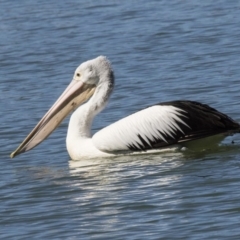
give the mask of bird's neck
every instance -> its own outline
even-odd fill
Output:
[[[94,117],[101,111],[104,109],[111,94],[113,88],[114,82],[113,74],[112,77],[108,78],[105,77],[104,81],[100,81],[94,93],[94,94],[88,102],[81,106],[77,108],[77,109],[72,115],[70,119],[67,136],[67,142],[82,139],[91,138],[92,134],[91,133],[91,128]]]

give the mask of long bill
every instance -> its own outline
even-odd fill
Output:
[[[73,110],[92,96],[96,87],[95,85],[91,85],[84,83],[80,81],[72,80],[66,89],[54,104],[43,117],[29,134],[14,152],[11,153],[10,157],[12,158],[21,153],[28,151],[33,148],[39,144],[51,134],[59,125],[68,114]]]

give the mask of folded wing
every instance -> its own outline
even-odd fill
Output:
[[[191,101],[176,101],[172,102],[161,103],[144,109],[118,121],[101,130],[94,135],[92,139],[95,146],[100,150],[105,152],[128,151],[145,151],[151,149],[156,149],[183,142],[189,141],[222,133],[235,132],[239,131],[240,125],[224,114],[212,108],[207,105]]]

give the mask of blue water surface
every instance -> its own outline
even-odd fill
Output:
[[[163,154],[77,161],[71,161],[65,148],[65,139],[69,117],[49,138],[36,148],[11,160],[8,155],[15,149],[62,92],[71,80],[76,67],[82,62],[100,55],[106,55],[112,63],[116,80],[115,90],[106,109],[94,121],[92,133],[133,112],[158,102],[181,99],[195,100],[209,104],[240,122],[240,24],[240,2],[226,0],[218,1],[147,1],[139,0],[121,1],[117,0],[83,1],[34,1],[30,0],[14,1],[1,0],[0,5],[0,109],[1,113],[0,136],[0,167],[1,171],[0,190],[0,239],[182,239],[240,239],[240,203],[240,136],[229,137],[215,151],[187,152],[175,152]]]

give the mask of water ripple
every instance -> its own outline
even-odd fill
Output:
[[[239,107],[240,72],[239,68],[240,38],[239,2],[222,0],[217,4],[213,1],[130,1],[122,2],[114,0],[110,3],[105,0],[84,2],[68,1],[51,2],[44,0],[38,3],[31,1],[14,2],[1,0],[0,15],[1,76],[0,89],[1,124],[0,129],[1,158],[0,205],[0,239],[7,239],[159,239],[238,239],[240,215],[239,168],[239,154],[240,136],[226,139],[218,149],[202,152],[174,152],[158,155],[123,157],[78,162],[69,160],[65,145],[65,140],[68,118],[53,135],[35,149],[13,160],[9,160],[9,153],[17,146],[65,88],[70,80],[76,67],[82,62],[102,54],[108,56],[112,63],[116,78],[116,87],[108,107],[94,121],[93,132],[129,114],[147,106],[158,102],[178,99],[189,99],[201,101],[221,110],[240,122]],[[230,144],[233,139],[236,144]]]

